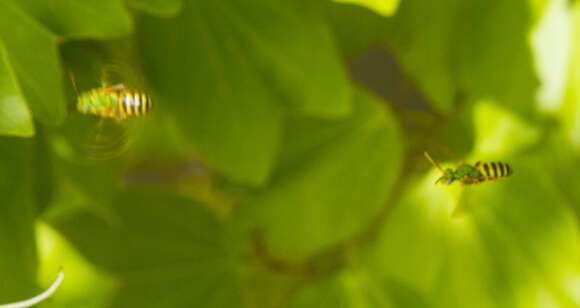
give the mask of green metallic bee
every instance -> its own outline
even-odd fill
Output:
[[[87,91],[79,92],[73,75],[71,71],[71,78],[77,97],[76,108],[79,113],[93,115],[101,118],[96,126],[90,129],[88,133],[87,141],[84,145],[83,153],[90,159],[107,159],[115,157],[124,152],[129,148],[130,140],[127,130],[126,119],[138,117],[148,114],[153,105],[151,97],[144,92],[127,88],[124,84],[110,85],[104,81],[107,79],[103,77],[103,83],[101,88],[94,88]]]
[[[425,156],[431,163],[435,167],[440,170],[443,174],[435,183],[436,184],[440,182],[449,185],[457,181],[464,185],[478,184],[484,181],[491,181],[510,176],[513,172],[513,170],[507,163],[499,162],[476,162],[474,166],[462,163],[454,170],[448,167],[444,170],[431,158],[427,152],[424,152]]]
[[[124,84],[120,84],[113,86],[109,86],[105,84],[100,88],[96,88],[80,93],[79,92],[71,72],[71,76],[75,90],[77,94],[77,110],[84,114],[91,114],[107,118],[114,118],[121,122],[130,117],[134,117],[147,114],[151,109],[153,105],[150,96],[143,92],[133,90],[126,88]]]

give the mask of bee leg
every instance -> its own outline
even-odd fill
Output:
[[[477,178],[473,178],[473,184],[476,185],[480,184],[482,181],[481,179]]]

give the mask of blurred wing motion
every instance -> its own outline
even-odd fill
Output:
[[[128,127],[126,123],[117,121],[113,119],[102,118],[95,126],[89,129],[86,141],[82,148],[83,151],[87,158],[93,160],[101,160],[114,158],[120,155],[129,149],[131,142],[131,140]]]
[[[88,134],[87,141],[83,144],[82,149],[87,158],[95,160],[109,159],[118,156],[127,150],[130,145],[130,137],[128,133],[127,124],[129,119],[145,115],[152,109],[152,101],[149,95],[144,92],[127,88],[123,83],[111,86],[104,82],[102,88],[96,88],[83,92],[79,92],[71,72],[71,75],[77,96],[76,108],[79,113],[84,114],[92,115],[100,118],[96,126],[88,129]]]

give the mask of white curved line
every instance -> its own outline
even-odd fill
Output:
[[[32,298],[23,301],[1,305],[0,304],[0,308],[25,308],[37,304],[42,301],[49,297],[54,293],[61,283],[64,277],[64,272],[61,270],[58,274],[56,279],[48,289],[42,293]]]

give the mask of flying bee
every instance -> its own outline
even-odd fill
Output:
[[[450,168],[443,169],[431,158],[427,152],[423,152],[431,164],[441,171],[443,175],[434,183],[436,184],[440,182],[448,185],[453,184],[456,180],[463,184],[469,185],[474,184],[478,184],[484,181],[496,180],[511,175],[513,172],[512,168],[506,163],[498,162],[485,163],[480,162],[476,162],[474,166],[462,163],[454,170]]]
[[[101,117],[96,127],[90,130],[89,135],[88,142],[86,142],[84,151],[88,158],[95,159],[107,159],[118,155],[128,149],[129,145],[129,138],[126,125],[127,119],[146,115],[151,109],[153,104],[150,96],[144,92],[128,88],[123,84],[119,84],[111,86],[104,82],[101,88],[95,88],[82,92],[79,91],[71,71],[71,77],[75,91],[77,95],[76,109],[82,114],[88,114]]]
[[[149,95],[143,92],[128,89],[122,84],[111,87],[96,88],[79,94],[75,83],[75,89],[78,95],[77,106],[77,110],[84,114],[91,114],[107,118],[115,118],[119,122],[131,117],[141,116],[146,114],[152,109],[152,101]]]

